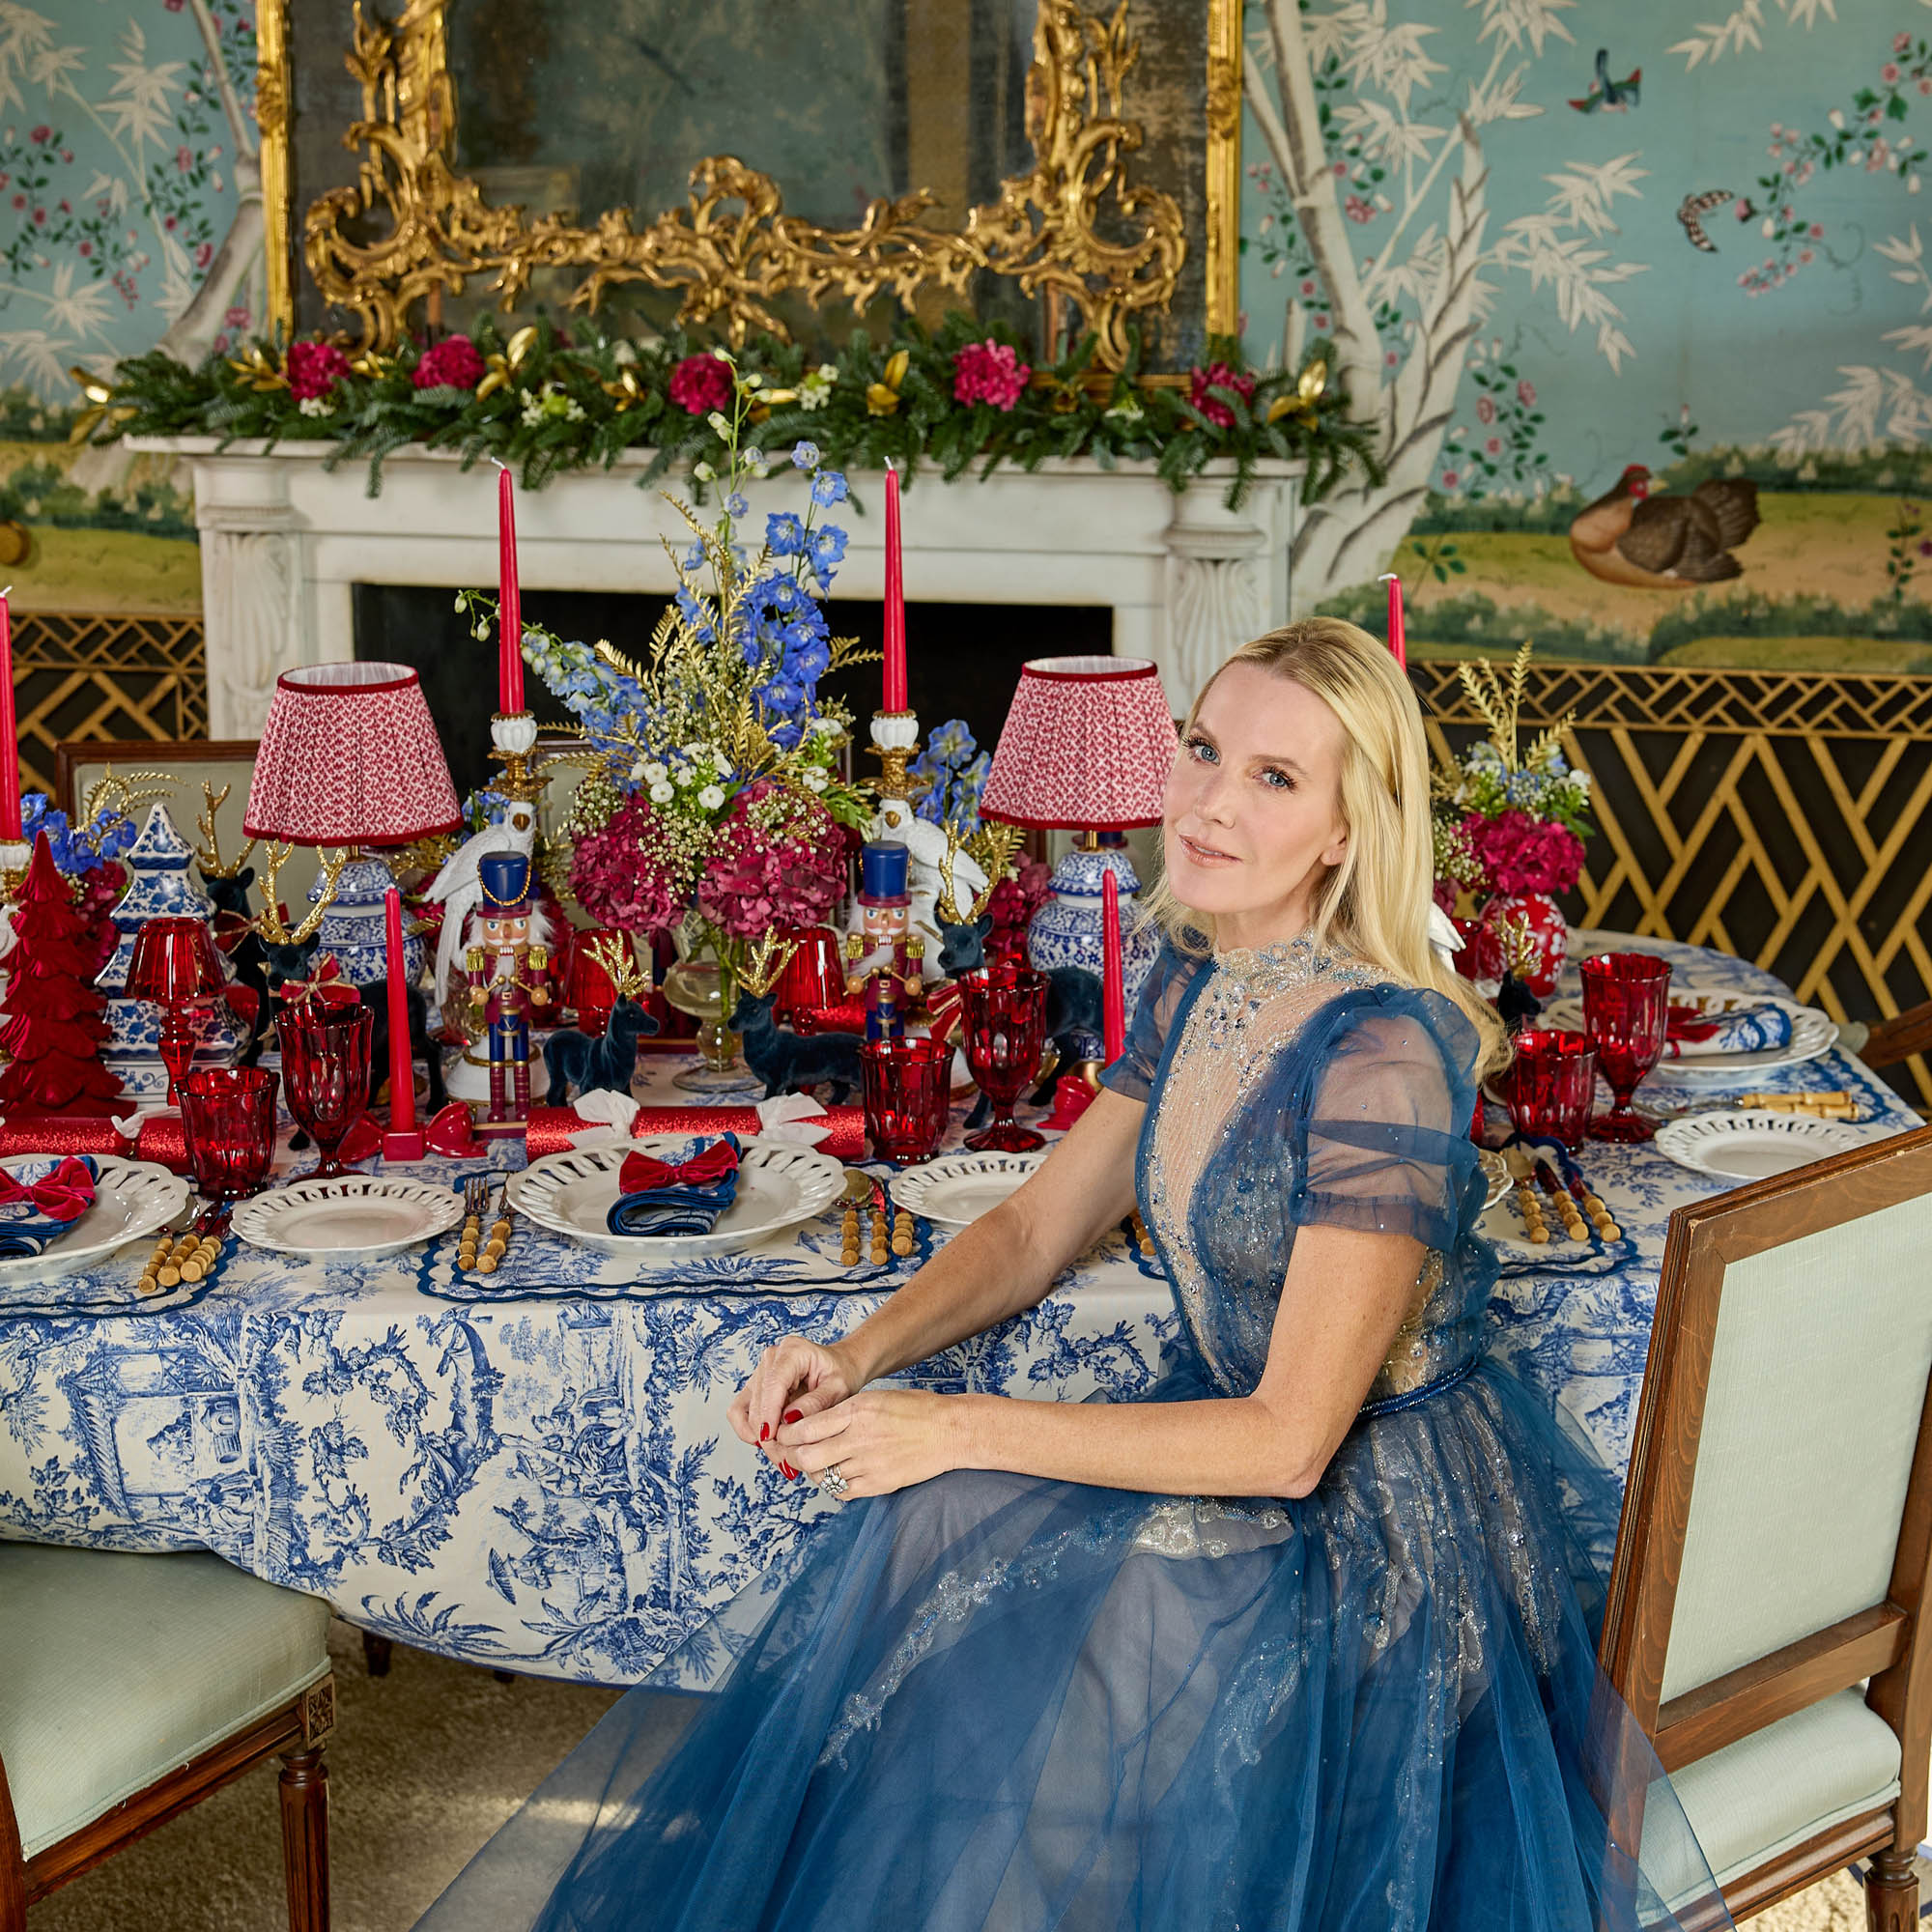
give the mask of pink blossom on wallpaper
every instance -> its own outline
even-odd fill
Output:
[[[1536,391],[1532,383],[1527,379],[1520,379],[1517,385],[1517,399],[1523,408],[1534,408],[1536,403]]]
[[[1492,397],[1486,392],[1478,397],[1475,408],[1479,420],[1486,424],[1493,422],[1496,414],[1496,406]]]
[[[348,357],[340,347],[326,342],[298,341],[292,344],[287,352],[286,368],[291,393],[298,401],[326,398],[350,372]]]
[[[1559,894],[1573,889],[1578,879],[1585,856],[1581,838],[1558,822],[1538,819],[1517,808],[1510,808],[1492,817],[1471,811],[1460,827],[1492,892],[1503,896],[1528,893]]]
[[[454,334],[424,351],[412,373],[412,384],[419,389],[450,387],[468,390],[475,388],[485,374],[485,360],[470,340],[464,336]]]
[[[729,405],[733,396],[733,380],[730,367],[719,357],[705,353],[682,358],[672,369],[668,385],[669,400],[695,416],[705,416]]]
[[[1253,374],[1236,372],[1224,362],[1217,361],[1205,368],[1196,365],[1189,373],[1191,405],[1208,421],[1221,428],[1232,428],[1236,421],[1233,412],[1223,403],[1208,395],[1208,390],[1217,387],[1231,389],[1246,402],[1252,399],[1257,380]]]
[[[953,394],[956,401],[968,405],[985,402],[1001,412],[1009,412],[1018,403],[1031,374],[1031,365],[1019,362],[1013,348],[990,339],[963,346],[953,356]]]

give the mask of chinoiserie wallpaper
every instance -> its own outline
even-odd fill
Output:
[[[1337,495],[1305,520],[1292,562],[1300,608],[1376,609],[1375,576],[1394,561],[1411,589],[1410,643],[1423,652],[1500,649],[1531,634],[1544,653],[1619,662],[1932,671],[1932,276],[1921,193],[1932,117],[1932,0],[1250,0],[1245,14],[1241,295],[1246,357],[1267,366],[1329,337],[1358,410],[1384,422],[1391,455],[1385,483]],[[75,362],[96,367],[158,341],[192,358],[259,326],[262,223],[251,111],[254,0],[0,0],[0,521],[31,534],[14,595],[26,608],[195,609],[200,594],[191,507],[164,467],[112,450],[71,453],[65,441]],[[535,0],[553,14],[584,0]]]

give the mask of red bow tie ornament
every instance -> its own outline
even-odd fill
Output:
[[[729,1137],[720,1139],[682,1163],[672,1163],[639,1152],[627,1155],[619,1171],[619,1190],[626,1195],[653,1191],[671,1186],[704,1186],[734,1174],[740,1163],[740,1152]]]
[[[96,1195],[96,1179],[85,1161],[76,1156],[69,1156],[40,1181],[25,1185],[9,1174],[0,1171],[0,1207],[30,1203],[43,1217],[64,1224],[76,1220],[92,1204]]]

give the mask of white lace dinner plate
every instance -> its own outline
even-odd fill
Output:
[[[1498,1151],[1486,1149],[1478,1149],[1478,1163],[1486,1180],[1485,1208],[1492,1207],[1510,1192],[1512,1183],[1504,1156]]]
[[[964,1152],[944,1156],[909,1168],[893,1179],[890,1190],[894,1205],[940,1226],[962,1229],[999,1205],[1025,1183],[1046,1158],[1048,1150],[1026,1152]]]
[[[740,1252],[818,1216],[844,1191],[845,1170],[838,1159],[810,1148],[753,1137],[742,1149],[735,1198],[710,1233],[702,1235],[631,1236],[611,1234],[607,1218],[619,1194],[619,1170],[630,1152],[670,1157],[690,1147],[690,1136],[650,1136],[621,1146],[564,1151],[540,1159],[508,1180],[510,1206],[533,1224],[601,1252],[648,1258],[652,1266]]]
[[[1792,1040],[1782,1047],[1662,1060],[1648,1078],[1664,1079],[1730,1078],[1775,1070],[1810,1061],[1833,1049],[1838,1042],[1838,1026],[1825,1012],[1780,997],[1672,986],[1670,1003],[1713,1015],[1758,1007],[1776,1007],[1792,1017]],[[1585,1032],[1581,999],[1559,999],[1548,1004],[1536,1025]]]
[[[465,1213],[462,1196],[452,1188],[398,1178],[348,1174],[337,1178],[302,1179],[237,1205],[233,1217],[233,1232],[256,1247],[291,1254],[342,1258],[378,1256],[400,1251],[442,1235],[462,1222]]]
[[[159,1230],[186,1208],[190,1193],[188,1180],[156,1164],[103,1154],[93,1156],[97,1165],[96,1199],[69,1231],[40,1254],[0,1260],[0,1283],[50,1280],[73,1273],[102,1259],[125,1244]],[[14,1177],[41,1179],[58,1164],[58,1156],[14,1157],[0,1164]]]
[[[1657,1128],[1655,1149],[1682,1166],[1730,1180],[1746,1181],[1784,1173],[1887,1135],[1892,1130],[1769,1111],[1742,1111],[1690,1116],[1665,1122]]]

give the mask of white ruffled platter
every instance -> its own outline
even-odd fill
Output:
[[[1763,1110],[1695,1115],[1668,1121],[1658,1126],[1654,1144],[1658,1151],[1684,1167],[1739,1183],[1784,1173],[1888,1135],[1894,1130]]]
[[[72,1273],[102,1259],[125,1244],[160,1230],[187,1208],[190,1192],[188,1180],[156,1164],[104,1154],[93,1156],[97,1167],[96,1199],[68,1232],[40,1254],[0,1260],[0,1283],[49,1280]],[[14,1179],[38,1181],[58,1165],[58,1156],[19,1156],[0,1164]]]
[[[1825,1012],[1780,997],[1671,987],[1670,1001],[1673,1006],[1692,1007],[1709,1015],[1761,1007],[1776,1007],[1792,1017],[1792,1040],[1780,1047],[1661,1060],[1649,1079],[1698,1081],[1704,1079],[1726,1079],[1776,1070],[1816,1059],[1838,1044],[1838,1026]],[[1585,1031],[1581,999],[1568,998],[1549,1002],[1536,1025],[1561,1030]]]
[[[508,1181],[509,1205],[532,1224],[601,1252],[645,1258],[654,1266],[740,1252],[818,1216],[844,1191],[845,1169],[835,1157],[802,1146],[753,1138],[742,1151],[734,1201],[708,1235],[625,1236],[611,1233],[607,1218],[619,1194],[619,1172],[626,1157],[635,1151],[666,1159],[689,1148],[690,1136],[647,1136],[620,1146],[570,1150],[543,1157]]]
[[[451,1188],[399,1178],[347,1174],[336,1178],[300,1180],[239,1204],[233,1212],[233,1231],[254,1246],[282,1253],[338,1258],[371,1258],[401,1251],[442,1235],[465,1219],[462,1196]]]
[[[997,1207],[1027,1181],[1046,1158],[1048,1150],[1026,1152],[963,1152],[940,1157],[905,1170],[891,1181],[893,1205],[942,1227],[963,1228]]]

